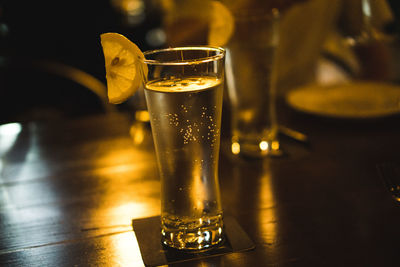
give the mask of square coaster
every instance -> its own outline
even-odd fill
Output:
[[[132,224],[139,246],[144,264],[147,266],[155,266],[166,265],[179,262],[217,256],[234,252],[250,250],[255,248],[255,245],[237,222],[232,216],[224,216],[224,223],[225,239],[223,243],[219,246],[209,250],[197,253],[189,252],[185,252],[174,249],[164,247],[161,242],[161,237],[160,216],[132,220]]]

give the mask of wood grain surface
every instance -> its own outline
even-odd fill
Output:
[[[400,207],[390,196],[376,171],[376,163],[398,160],[400,128],[397,117],[364,121],[346,121],[320,118],[298,114],[286,107],[281,107],[280,122],[303,132],[309,136],[310,145],[304,145],[282,137],[281,144],[286,153],[284,157],[259,160],[239,158],[230,154],[228,138],[223,134],[219,171],[223,206],[225,213],[233,216],[256,244],[255,250],[177,264],[173,266],[397,266],[400,231]],[[29,123],[18,126],[0,125],[0,266],[143,266],[138,246],[131,224],[132,219],[160,215],[160,191],[157,167],[149,125],[133,126],[127,114],[109,114],[49,123]]]

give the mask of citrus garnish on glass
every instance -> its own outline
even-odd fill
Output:
[[[222,2],[212,1],[211,4],[210,16],[209,27],[208,40],[208,44],[214,46],[224,46],[228,43],[231,38],[234,31],[235,25],[234,17],[231,12]]]
[[[109,102],[115,104],[121,103],[133,95],[139,88],[142,82],[142,74],[147,76],[147,66],[143,62],[144,56],[141,50],[132,42],[123,35],[116,33],[105,33],[101,35],[101,43],[105,60],[105,64],[107,85]]]

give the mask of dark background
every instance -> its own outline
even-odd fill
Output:
[[[119,10],[116,4],[117,0],[80,1],[76,0],[64,1],[32,1],[0,0],[0,123],[12,121],[28,121],[32,119],[58,119],[67,116],[79,116],[83,114],[102,112],[101,106],[91,92],[87,90],[82,90],[81,86],[64,78],[44,72],[32,66],[35,62],[45,60],[59,63],[79,69],[91,75],[105,83],[104,61],[100,43],[100,34],[106,32],[118,32],[125,35],[139,46],[143,51],[164,46],[163,42],[151,43],[145,39],[151,31],[162,28],[162,11],[160,7],[160,1],[154,0],[143,1],[144,9],[141,15],[133,20]],[[386,27],[387,31],[397,35],[400,31],[399,21],[400,11],[400,1],[390,0],[391,4],[397,20]],[[276,2],[284,6],[296,1],[282,0]]]
[[[48,73],[36,67],[37,62],[47,61],[59,63],[86,72],[105,84],[105,76],[104,61],[100,41],[100,34],[106,32],[118,32],[125,35],[137,44],[143,51],[154,48],[158,48],[160,44],[150,45],[144,40],[148,31],[159,28],[161,17],[158,9],[152,6],[152,2],[145,1],[144,11],[140,18],[133,22],[127,21],[127,17],[110,1],[101,0],[97,1],[18,1],[12,0],[0,1],[0,123],[11,121],[28,121],[32,119],[59,119],[66,116],[70,117],[93,113],[102,112],[100,102],[94,94],[86,89],[82,90],[82,86],[63,77]]]

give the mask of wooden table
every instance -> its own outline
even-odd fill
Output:
[[[284,157],[259,160],[243,159],[230,155],[227,137],[223,135],[220,164],[220,182],[225,213],[234,216],[256,245],[255,250],[178,264],[174,266],[398,266],[400,227],[400,205],[391,198],[376,170],[376,163],[399,160],[400,126],[398,117],[361,122],[325,119],[298,114],[288,109],[281,112],[281,123],[307,133],[310,140],[309,146],[282,138],[282,147],[288,153]],[[139,124],[131,128],[131,121],[123,114],[109,114],[52,123],[32,123],[21,125],[1,125],[0,131],[0,266],[143,266],[142,260],[131,224],[132,220],[160,214],[160,189],[155,156],[149,126]]]

